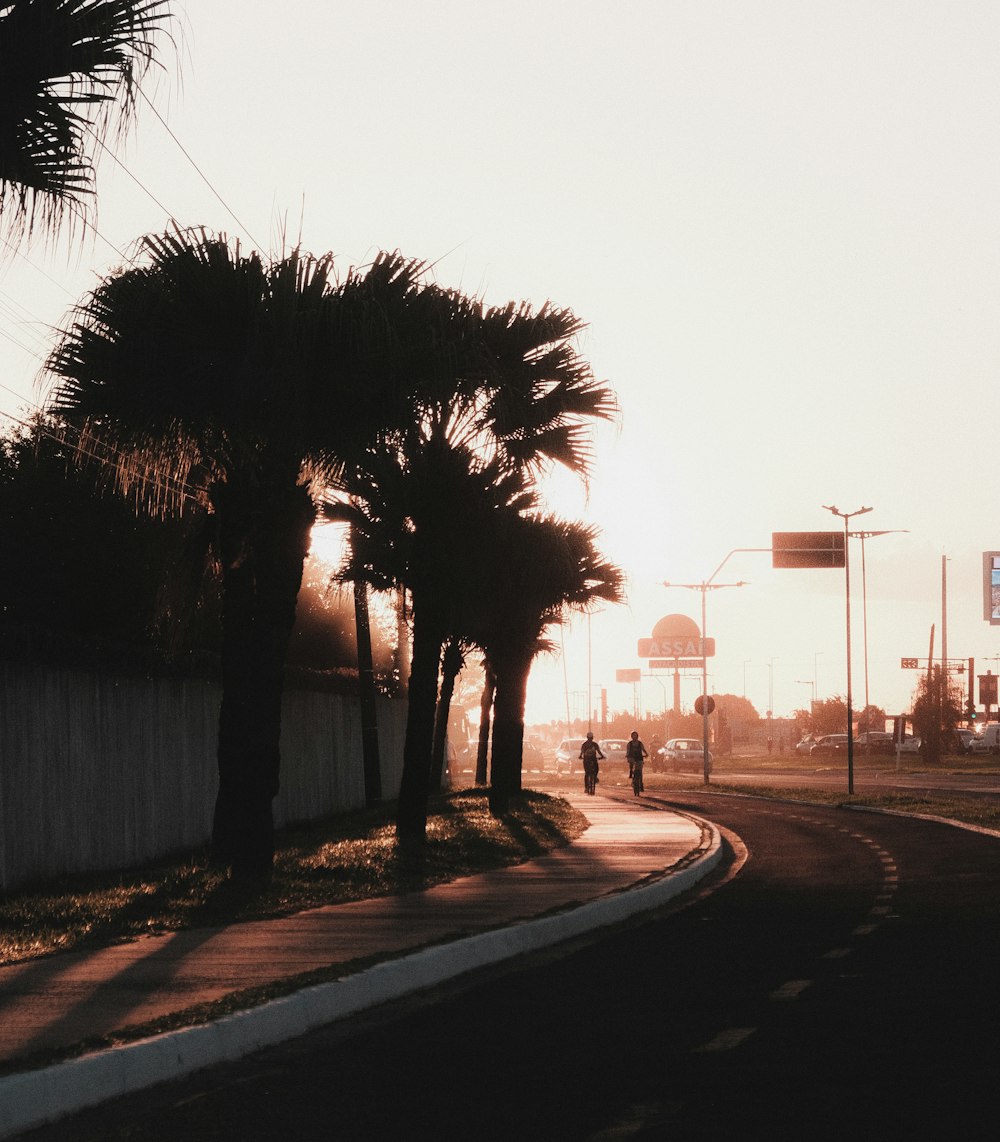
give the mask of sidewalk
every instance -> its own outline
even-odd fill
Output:
[[[463,973],[565,940],[662,904],[692,886],[718,864],[722,855],[718,833],[711,825],[646,801],[577,793],[566,798],[592,822],[580,839],[537,860],[460,879],[422,892],[309,910],[286,918],[154,936],[97,951],[59,954],[0,968],[0,1069],[0,1139],[107,1099],[226,1060],[230,1060]],[[339,965],[345,969],[338,978],[214,1021],[86,1053],[40,1069],[31,1069],[30,1058],[39,1052],[74,1047],[248,988]]]

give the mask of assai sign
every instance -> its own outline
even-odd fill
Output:
[[[674,659],[698,659],[715,656],[715,638],[704,639],[680,636],[682,637],[642,638],[638,640],[638,657],[643,658]]]

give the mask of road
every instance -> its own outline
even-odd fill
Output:
[[[850,1137],[993,1139],[1000,1105],[997,1015],[1000,1010],[1000,838],[929,822],[850,810],[718,796],[701,790],[671,795],[669,804],[712,818],[728,833],[736,872],[685,902],[596,938],[440,990],[168,1087],[131,1097],[30,1135],[37,1142],[302,1139],[567,1140],[594,1142],[629,1139],[841,1139]]]

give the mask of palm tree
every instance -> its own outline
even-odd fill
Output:
[[[602,556],[597,548],[594,528],[550,516],[521,516],[508,513],[496,515],[494,535],[479,537],[481,587],[476,642],[481,646],[495,682],[492,761],[490,775],[490,806],[495,815],[506,813],[511,797],[520,792],[526,692],[531,663],[539,652],[550,648],[543,635],[547,626],[558,621],[565,607],[585,611],[598,599],[616,603],[622,600],[623,575],[620,569]]]
[[[76,211],[94,195],[93,146],[100,146],[113,128],[125,129],[134,118],[139,81],[156,59],[155,39],[172,18],[167,0],[12,0],[0,5],[0,219],[15,232],[40,227],[54,233],[67,211]]]
[[[354,274],[335,287],[332,257],[311,258],[296,251],[270,264],[221,236],[177,229],[141,241],[142,262],[107,279],[79,306],[46,367],[58,380],[51,407],[81,429],[79,453],[107,456],[120,489],[149,509],[167,511],[193,507],[211,513],[223,584],[222,700],[218,748],[219,787],[213,827],[213,855],[239,875],[266,874],[273,857],[271,802],[278,789],[280,710],[285,656],[318,496],[343,461],[370,439],[379,406],[359,362],[374,356],[362,314],[366,277]],[[405,287],[405,266],[392,279]]]
[[[456,629],[454,609],[461,592],[457,577],[468,560],[467,529],[498,507],[530,508],[535,500],[530,481],[556,462],[584,475],[590,466],[588,422],[614,416],[614,397],[607,385],[597,381],[573,345],[584,324],[569,311],[546,304],[537,312],[525,303],[488,309],[455,291],[429,286],[398,296],[391,314],[398,365],[398,385],[387,408],[381,449],[346,486],[357,502],[366,504],[367,523],[356,532],[361,558],[352,572],[407,586],[412,600],[413,647],[403,771],[397,813],[397,834],[403,838],[423,839],[432,760],[434,718],[442,650]]]

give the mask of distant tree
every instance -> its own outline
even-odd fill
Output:
[[[847,706],[846,699],[840,696],[835,696],[831,698],[819,700],[813,703],[805,723],[809,732],[817,736],[847,732]]]
[[[964,703],[961,687],[955,686],[940,666],[934,666],[929,674],[923,673],[919,676],[912,708],[914,731],[921,739],[921,755],[925,761],[937,762],[944,751],[943,744],[962,720]]]
[[[886,712],[880,707],[869,704],[858,714],[858,733],[871,732],[884,732],[887,718]]]

